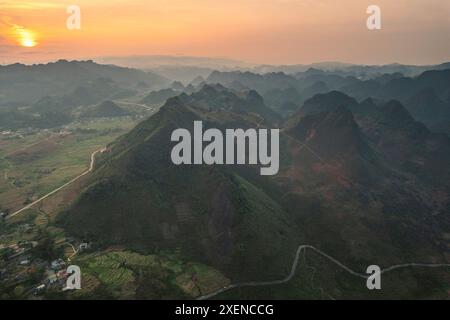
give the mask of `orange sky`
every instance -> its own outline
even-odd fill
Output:
[[[119,55],[174,55],[224,57],[256,63],[285,64],[337,61],[373,64],[397,62],[415,64],[437,63],[450,60],[450,0],[228,0],[224,1],[212,0],[70,0],[66,1],[52,0],[36,1],[0,0],[0,63],[48,61],[63,58],[67,59]],[[366,7],[371,4],[378,4],[382,10],[382,30],[370,31],[366,29]],[[66,30],[67,8],[71,3],[81,6],[81,30],[73,31]],[[24,34],[38,44],[33,47],[29,39],[24,43]]]

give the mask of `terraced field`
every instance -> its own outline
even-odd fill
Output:
[[[161,253],[150,255],[144,255],[134,252],[119,250],[111,250],[98,253],[79,256],[73,262],[80,266],[83,273],[83,289],[75,293],[77,297],[92,298],[99,292],[115,298],[157,298],[161,299],[178,298],[194,298],[211,291],[216,290],[229,284],[229,280],[216,270],[203,264],[186,262],[176,253]]]

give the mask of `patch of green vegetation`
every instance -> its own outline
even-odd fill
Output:
[[[176,254],[170,254],[164,253],[152,255],[143,255],[128,251],[109,251],[77,257],[74,263],[81,267],[83,278],[88,280],[87,286],[78,292],[76,296],[87,298],[93,297],[100,287],[103,295],[119,298],[131,298],[154,299],[194,298],[202,293],[211,291],[228,283],[227,279],[218,271],[208,266],[196,263],[186,263]],[[97,286],[92,284],[97,282]]]
[[[120,135],[125,133],[137,123],[140,119],[127,117],[128,118],[102,119],[71,123],[59,131],[37,131],[33,133],[22,134],[20,139],[7,136],[0,138],[0,202],[5,210],[13,211],[62,185],[87,170],[90,162],[90,155],[96,150],[107,145]]]

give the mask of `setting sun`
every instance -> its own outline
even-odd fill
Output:
[[[23,28],[25,27],[18,26],[14,26],[15,32],[16,34],[16,38],[20,45],[24,47],[35,47],[37,44],[35,34],[33,31]]]
[[[36,42],[33,39],[29,38],[24,38],[23,40],[22,38],[21,44],[22,46],[27,47],[32,47],[36,46]]]

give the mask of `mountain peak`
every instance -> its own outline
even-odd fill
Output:
[[[337,107],[344,106],[353,111],[358,104],[356,100],[339,91],[332,91],[327,93],[322,94],[318,94],[311,98],[306,101],[300,110],[300,113],[305,114],[309,114],[327,111],[331,111],[337,108]]]
[[[368,149],[363,140],[362,135],[351,111],[344,106],[339,105],[332,110],[323,112],[304,115],[295,121],[291,121],[286,127],[286,131],[300,141],[307,143],[319,154],[323,157],[329,158],[330,160],[336,157],[347,157],[352,158],[357,154],[362,155],[363,150]]]
[[[193,79],[193,80],[189,83],[195,87],[203,83],[205,83],[205,79],[201,76],[197,76],[197,77]]]
[[[172,81],[171,88],[176,90],[180,90],[180,91],[185,89],[184,85],[179,81],[174,81],[173,83]]]
[[[321,74],[326,73],[323,70],[312,67],[308,68],[304,73],[306,75],[317,74]]]
[[[414,122],[415,121],[408,111],[399,101],[395,100],[391,100],[385,104],[380,108],[380,110],[384,115],[385,119],[389,119],[390,121],[391,122],[399,124],[402,123]]]
[[[113,117],[117,117],[129,115],[129,113],[121,108],[115,103],[113,101],[107,100],[99,104],[98,105],[87,108],[88,109],[83,112],[82,111],[81,117],[86,118],[92,118]]]
[[[168,98],[165,103],[161,108],[162,109],[170,107],[171,108],[184,107],[185,105],[185,103],[184,103],[189,97],[187,94],[183,93],[177,96]]]

